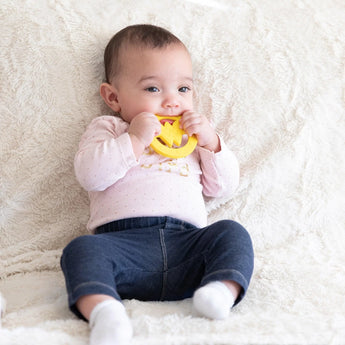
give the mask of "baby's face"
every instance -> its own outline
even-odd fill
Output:
[[[121,116],[125,121],[129,122],[137,115],[142,112],[149,112],[154,114],[172,116],[180,115],[188,110],[193,110],[193,86],[192,65],[190,56],[186,48],[181,45],[173,44],[165,48],[149,49],[139,49],[135,47],[130,47],[120,54],[120,66],[121,70],[119,74],[112,83],[117,91],[118,101]]]

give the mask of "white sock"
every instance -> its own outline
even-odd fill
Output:
[[[230,310],[234,303],[234,297],[228,288],[225,284],[219,281],[214,281],[196,290],[193,297],[193,304],[194,308],[198,313],[211,319],[218,319],[218,320],[227,318],[229,316]]]
[[[96,305],[90,315],[89,325],[91,329],[90,338],[90,345],[123,345],[128,344],[132,336],[133,332],[131,324],[124,307],[122,303],[116,300],[106,300]]]

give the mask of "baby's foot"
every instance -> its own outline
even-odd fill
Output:
[[[215,281],[207,284],[204,286],[196,290],[193,297],[193,304],[194,308],[197,312],[203,316],[213,319],[224,319],[229,316],[230,310],[234,303],[234,298],[232,294],[228,288],[225,284],[219,281]]]
[[[89,322],[91,330],[90,337],[90,345],[125,345],[129,343],[133,333],[131,323],[127,315],[124,307],[122,303],[116,300],[107,300],[98,304],[92,311],[90,317],[90,322]]]

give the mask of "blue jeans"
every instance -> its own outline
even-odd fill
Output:
[[[248,232],[238,223],[228,220],[223,220],[200,229],[186,222],[168,217],[142,217],[119,220],[104,225],[98,228],[94,235],[87,235],[79,237],[71,241],[64,250],[61,259],[61,266],[65,277],[70,309],[78,316],[82,317],[75,305],[76,301],[82,296],[92,294],[104,294],[112,296],[117,300],[126,299],[136,299],[146,301],[172,301],[191,297],[196,289],[212,281],[223,280],[231,280],[236,282],[243,288],[237,300],[236,304],[244,297],[252,275],[254,258],[252,243]]]

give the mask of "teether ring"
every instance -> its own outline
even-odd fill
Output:
[[[197,139],[195,135],[191,136],[188,136],[188,140],[185,145],[181,146],[182,138],[186,132],[179,127],[179,121],[182,116],[175,116],[169,117],[156,115],[159,121],[164,120],[169,120],[173,121],[172,125],[167,121],[161,126],[161,133],[154,138],[150,146],[154,149],[154,151],[164,156],[171,158],[182,158],[187,156],[194,151],[197,144]]]

